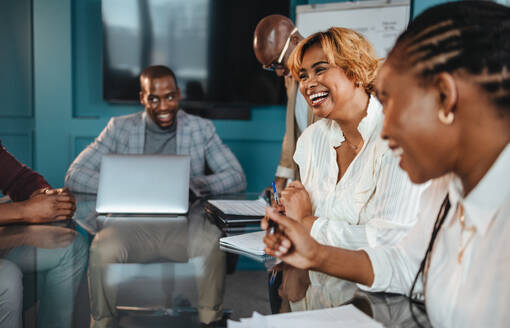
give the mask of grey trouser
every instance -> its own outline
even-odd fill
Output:
[[[218,240],[221,235],[220,231],[213,225],[199,216],[188,215],[188,218],[173,220],[127,218],[122,220],[107,219],[102,230],[95,236],[90,249],[89,272],[88,270],[90,300],[92,316],[91,321],[91,327],[113,327],[116,314],[117,297],[118,287],[114,284],[108,284],[107,276],[109,264],[120,263],[146,263],[167,261],[174,262],[185,262],[192,258],[195,266],[194,274],[198,295],[198,308],[200,322],[209,323],[222,318],[222,308],[226,267],[226,258],[224,253],[218,249]]]

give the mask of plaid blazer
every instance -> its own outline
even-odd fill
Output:
[[[190,187],[201,194],[214,194],[243,191],[246,187],[246,179],[242,167],[228,147],[224,145],[215,131],[215,127],[210,120],[191,115],[181,110],[177,111],[176,147],[177,154],[191,155],[191,174]],[[70,166],[65,177],[65,186],[76,192],[97,193],[101,160],[103,155],[111,153],[126,154],[143,154],[145,134],[145,111],[132,114],[111,118],[106,127],[97,138],[80,153]],[[205,176],[207,166],[213,173]]]

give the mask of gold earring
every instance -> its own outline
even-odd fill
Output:
[[[364,84],[360,81],[358,81],[355,83],[356,87],[360,87]]]
[[[446,125],[450,125],[452,124],[454,120],[454,116],[453,112],[449,112],[448,115],[445,115],[445,113],[444,109],[441,109],[438,113],[438,117],[441,123],[445,124]]]

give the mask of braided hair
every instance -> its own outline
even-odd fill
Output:
[[[418,75],[422,83],[430,82],[435,75],[442,72],[452,73],[457,71],[461,71],[471,75],[474,79],[487,93],[498,109],[509,112],[510,105],[510,8],[496,3],[484,1],[463,1],[447,3],[430,8],[417,17],[399,37],[388,58],[392,59],[391,64],[397,69],[411,70]]]

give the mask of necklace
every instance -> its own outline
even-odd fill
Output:
[[[458,216],[461,227],[460,233],[459,244],[458,263],[461,263],[464,253],[465,250],[473,239],[475,235],[476,231],[476,227],[472,225],[473,226],[466,226],[465,220],[464,209],[462,205],[463,204],[459,204],[459,216]],[[469,234],[465,242],[464,241],[464,232],[468,232]]]
[[[348,146],[357,153],[359,149],[360,149],[363,144],[363,140],[361,140],[361,142],[356,145],[353,144],[345,138],[346,139],[344,139]]]

